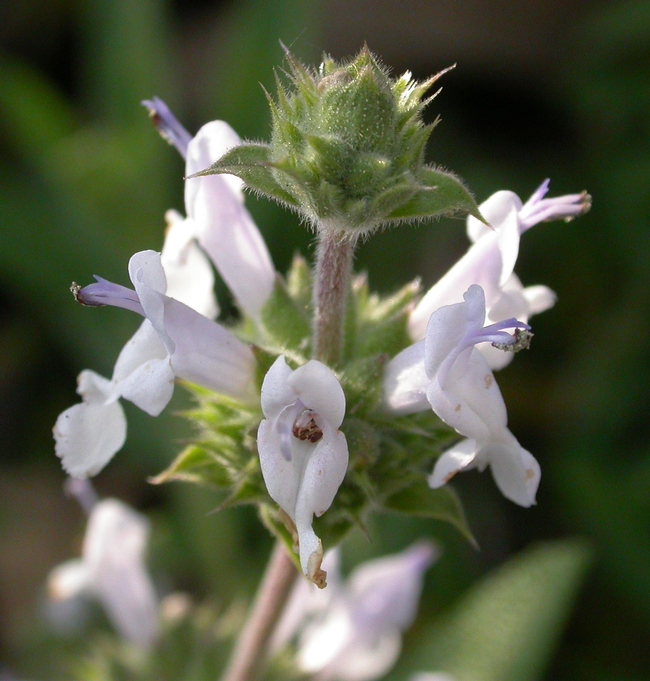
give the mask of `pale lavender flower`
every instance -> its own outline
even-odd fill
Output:
[[[341,583],[321,609],[309,613],[308,621],[298,640],[297,660],[301,670],[319,681],[370,681],[382,677],[392,668],[400,653],[402,633],[410,626],[415,618],[423,583],[423,574],[437,556],[437,551],[430,542],[419,542],[401,553],[369,561],[354,570],[345,583]]]
[[[320,516],[329,508],[344,478],[348,463],[348,449],[345,436],[339,429],[345,414],[345,395],[334,373],[319,361],[311,360],[294,371],[287,365],[284,356],[280,356],[269,370],[262,385],[261,402],[265,419],[261,422],[258,433],[258,448],[262,472],[269,494],[294,522],[297,530],[301,566],[305,575],[320,586],[324,586],[324,575],[320,569],[323,553],[321,542],[312,529],[313,515]]]
[[[467,220],[467,232],[472,244],[467,252],[426,294],[409,317],[409,333],[414,341],[423,340],[431,314],[441,307],[460,302],[465,291],[474,283],[483,287],[486,300],[487,318],[494,323],[514,317],[526,323],[532,315],[545,311],[554,304],[556,297],[552,290],[544,286],[524,287],[513,271],[518,257],[520,236],[539,222],[564,219],[569,220],[589,210],[591,198],[585,192],[548,199],[544,198],[550,181],[546,180],[524,205],[514,192],[498,191],[478,207],[490,226],[489,227],[470,215]],[[500,369],[510,362],[513,355],[498,352],[489,346],[481,346],[492,369]]]
[[[398,354],[387,366],[384,383],[386,408],[397,413],[411,413],[431,407],[440,418],[466,438],[443,454],[437,461],[428,483],[435,489],[445,484],[459,471],[476,467],[482,471],[489,465],[496,483],[504,496],[523,506],[533,505],[540,478],[539,465],[532,455],[521,447],[508,428],[506,407],[493,374],[485,359],[476,347],[478,343],[489,342],[502,349],[515,349],[526,342],[528,326],[512,318],[485,327],[485,297],[481,286],[472,285],[464,295],[465,302],[442,307],[431,316],[425,339]],[[504,329],[515,329],[513,336]]]
[[[180,301],[166,295],[167,283],[160,255],[150,250],[133,255],[129,264],[129,272],[136,291],[97,278],[97,283],[75,291],[77,298],[86,305],[115,305],[135,312],[147,318],[120,353],[110,381],[89,370],[80,373],[78,391],[83,401],[63,412],[54,426],[55,449],[66,471],[74,477],[84,477],[98,473],[122,446],[126,435],[126,422],[119,398],[127,399],[152,416],[157,416],[172,398],[175,376],[247,402],[254,402],[254,358],[251,350],[223,327]],[[210,306],[210,299],[202,288],[210,284],[210,279],[198,277],[195,282],[201,289],[184,288],[182,294],[189,301]]]
[[[156,642],[159,633],[157,596],[145,565],[145,555],[149,534],[148,520],[119,500],[108,498],[96,503],[90,512],[84,540],[81,559],[67,561],[52,570],[48,578],[48,587],[51,598],[58,600],[69,599],[81,594],[95,598],[100,602],[113,626],[122,637],[140,647],[149,648]]]
[[[195,239],[209,256],[243,312],[258,322],[262,307],[271,294],[276,276],[268,250],[258,229],[244,205],[243,182],[233,175],[191,176],[209,167],[231,148],[240,144],[241,140],[232,128],[224,121],[214,121],[207,124],[192,138],[159,98],[145,102],[160,133],[174,144],[186,161],[185,206],[187,215],[184,226],[184,233],[188,239]],[[176,212],[173,219],[183,219]]]

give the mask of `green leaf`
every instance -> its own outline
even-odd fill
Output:
[[[262,309],[261,314],[262,325],[274,344],[277,344],[282,352],[289,349],[305,353],[309,344],[310,327],[309,320],[304,308],[300,307],[290,295],[282,279],[278,276],[276,280],[272,294]]]
[[[160,484],[172,481],[179,481],[215,485],[219,487],[228,487],[231,482],[231,477],[226,468],[215,455],[204,448],[196,445],[191,445],[181,452],[167,469],[156,476],[149,479],[150,484]]]
[[[422,643],[415,660],[419,669],[448,672],[457,681],[533,681],[539,678],[555,646],[589,561],[591,552],[584,542],[575,539],[539,544],[526,550],[473,587],[444,621],[440,623]]]
[[[433,490],[429,487],[423,477],[416,479],[407,487],[393,494],[383,502],[383,507],[387,510],[411,516],[430,518],[448,522],[458,529],[468,540],[472,544],[478,549],[478,545],[467,523],[461,502],[453,489],[448,486]]]
[[[392,220],[415,219],[445,215],[449,215],[459,212],[467,212],[485,223],[472,196],[461,181],[452,173],[426,166],[421,169],[419,179],[422,184],[421,188],[405,203],[391,213],[388,218]]]
[[[292,207],[297,207],[298,204],[292,195],[279,185],[275,179],[273,169],[274,165],[270,158],[270,147],[266,145],[247,142],[233,148],[228,151],[217,161],[208,168],[189,177],[191,178],[219,174],[232,174],[242,179],[250,189],[274,200]]]

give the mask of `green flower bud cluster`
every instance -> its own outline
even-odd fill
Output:
[[[422,119],[423,108],[434,98],[424,96],[444,71],[421,83],[414,80],[409,72],[396,79],[390,76],[365,46],[355,58],[341,64],[327,57],[316,72],[305,67],[287,51],[291,88],[287,89],[279,81],[276,101],[269,96],[272,116],[271,144],[245,143],[231,150],[208,169],[199,174],[229,173],[241,177],[251,189],[299,212],[312,224],[359,234],[406,220],[415,220],[467,211],[481,219],[475,202],[463,184],[454,174],[424,163],[425,146],[435,124],[425,124]]]

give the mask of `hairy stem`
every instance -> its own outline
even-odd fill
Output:
[[[281,614],[298,574],[283,545],[278,541],[275,546],[245,625],[238,639],[222,681],[254,681],[259,675],[266,659],[268,643]]]
[[[343,347],[344,336],[343,332],[346,302],[355,241],[349,234],[326,226],[320,226],[314,289],[313,355],[317,359],[331,366],[335,366],[340,360]]]

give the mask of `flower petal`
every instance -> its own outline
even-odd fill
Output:
[[[424,340],[410,346],[401,352],[387,364],[384,376],[384,404],[387,409],[398,414],[409,414],[428,409],[430,406],[427,399],[426,391],[430,381],[425,371],[424,358]]]
[[[436,462],[432,473],[427,479],[428,483],[431,488],[436,489],[446,484],[459,472],[469,467],[473,464],[477,451],[477,442],[472,439],[465,439],[444,452]]]
[[[194,224],[192,220],[183,219],[176,211],[171,210],[166,212],[168,227],[161,255],[161,261],[167,280],[167,295],[185,304],[211,319],[216,319],[219,309],[214,292],[215,281],[211,263],[194,240]]]
[[[74,597],[83,593],[88,589],[89,581],[89,576],[87,568],[81,559],[72,559],[61,564],[52,569],[48,575],[47,581],[48,595],[55,600],[65,600]]]
[[[261,404],[264,415],[268,419],[273,419],[277,418],[284,408],[293,403],[297,397],[294,391],[289,385],[288,380],[292,373],[291,369],[286,363],[284,356],[279,356],[268,371],[263,381],[261,391]]]
[[[475,243],[493,230],[498,230],[511,213],[513,209],[517,212],[521,209],[523,204],[518,196],[514,192],[506,190],[501,190],[494,193],[479,206],[480,211],[490,225],[490,228],[472,216],[468,216],[467,221],[467,234],[470,240]]]
[[[61,459],[64,470],[73,477],[82,478],[95,475],[103,468],[123,445],[126,438],[126,421],[123,410],[119,402],[104,404],[84,403],[73,406],[61,413],[57,419],[53,431],[56,455]]]
[[[344,392],[338,380],[332,371],[322,363],[316,360],[311,360],[294,371],[288,379],[288,385],[292,388],[308,409],[315,411],[330,424],[333,429],[337,429],[341,424],[344,418],[346,405]]]
[[[230,332],[223,327],[180,302],[163,296],[164,320],[164,331],[172,341],[175,349],[171,357],[171,364],[174,374],[180,378],[204,387],[253,404],[258,398],[255,388],[255,360],[251,349]]]
[[[535,503],[535,497],[541,476],[541,471],[538,463],[529,451],[522,448],[514,437],[507,431],[511,438],[509,443],[488,445],[486,452],[480,454],[488,459],[494,480],[502,494],[512,501],[524,507],[529,507]]]
[[[318,568],[322,557],[322,547],[312,528],[313,516],[321,517],[330,506],[346,474],[349,456],[346,437],[339,431],[331,435],[327,432],[315,447],[306,463],[296,503],[294,520],[298,534],[301,565],[305,574],[310,575],[314,561],[318,562]]]
[[[243,311],[257,321],[262,308],[271,294],[275,280],[274,268],[263,238],[243,203],[240,180],[230,175],[210,175],[187,180],[185,198],[187,215],[194,221],[196,238],[213,262]],[[203,127],[188,146],[187,175],[206,169],[228,149],[239,144],[240,140],[226,123],[215,121]]]
[[[173,394],[175,377],[171,367],[169,357],[162,359],[151,359],[141,364],[127,377],[119,385],[121,396],[133,403],[139,408],[154,417],[158,416],[171,400]]]

